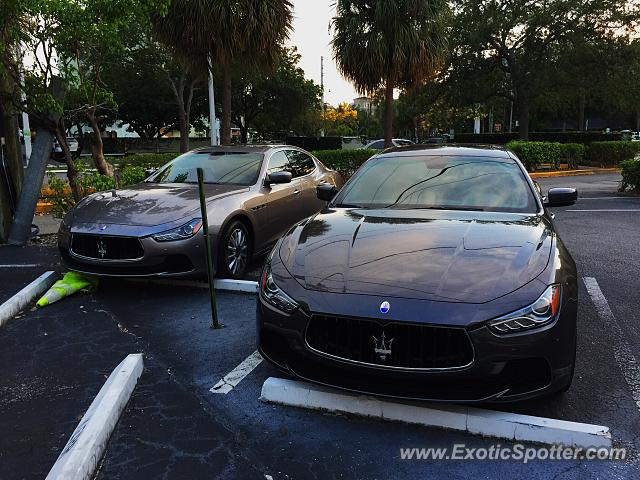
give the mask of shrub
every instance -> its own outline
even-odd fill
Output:
[[[60,178],[53,172],[48,172],[48,187],[50,194],[45,198],[52,203],[52,215],[57,218],[62,218],[67,211],[72,208],[75,204],[68,182]]]
[[[613,142],[594,142],[590,144],[587,154],[587,161],[590,165],[604,167],[614,167],[624,161],[634,159],[637,154],[640,153],[640,142],[622,141],[617,141]]]
[[[115,178],[95,172],[83,173],[79,179],[79,183],[86,195],[92,191],[101,191],[110,190],[116,188]]]
[[[142,182],[146,177],[145,170],[142,166],[134,165],[128,165],[120,170],[119,181],[120,187],[124,187]]]
[[[620,166],[622,169],[622,180],[620,188],[620,191],[624,192],[628,189],[634,192],[640,193],[640,159],[636,159],[634,160],[628,160],[620,162]]]
[[[575,168],[579,166],[584,160],[587,148],[583,144],[575,143],[567,143],[565,144],[561,144],[561,148],[560,159],[561,163],[568,163],[570,168]]]
[[[547,163],[552,164],[557,168],[559,165],[561,158],[562,147],[560,143],[556,142],[542,142],[520,141],[513,141],[505,145],[515,153],[529,171],[534,171],[539,165]]]
[[[342,175],[345,181],[368,159],[379,152],[378,150],[366,149],[351,149],[347,150],[320,150],[312,152],[321,162],[329,168],[336,170]]]
[[[178,152],[174,152],[170,153],[148,153],[134,154],[120,157],[112,162],[121,167],[129,165],[134,166],[139,166],[143,168],[156,168],[161,167],[181,154]]]

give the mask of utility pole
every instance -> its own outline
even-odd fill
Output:
[[[210,135],[211,146],[216,146],[220,144],[219,137],[219,129],[218,124],[215,113],[215,96],[214,89],[213,66],[213,62],[210,55],[208,58],[208,65],[209,75],[208,82],[209,104]]]
[[[325,108],[324,85],[324,63],[323,56],[321,56],[321,87],[322,97],[321,101],[322,113],[322,122],[321,137],[325,136],[324,126],[325,118]]]

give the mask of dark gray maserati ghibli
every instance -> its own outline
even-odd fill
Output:
[[[71,270],[106,276],[186,276],[203,275],[206,271],[202,225],[197,179],[197,168],[203,168],[210,234],[218,275],[235,278],[242,277],[252,257],[269,250],[285,231],[301,220],[318,212],[326,203],[316,197],[316,185],[327,182],[338,187],[342,185],[342,179],[338,173],[326,167],[310,153],[293,146],[236,146],[204,148],[185,153],[162,167],[143,182],[128,188],[93,194],[79,202],[63,219],[58,236],[58,244],[64,264]]]
[[[301,379],[363,393],[404,398],[465,402],[511,402],[568,390],[572,381],[576,351],[577,281],[576,265],[554,228],[553,215],[546,207],[574,204],[578,193],[572,188],[551,189],[545,196],[512,152],[498,147],[418,146],[390,149],[368,160],[339,191],[329,184],[317,187],[318,198],[330,201],[320,213],[292,227],[274,247],[262,272],[257,310],[258,347],[262,355],[277,367]]]

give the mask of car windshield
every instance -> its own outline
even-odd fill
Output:
[[[520,167],[511,159],[444,156],[382,156],[370,160],[358,171],[336,198],[334,206],[373,208],[420,209],[439,209],[536,213],[537,207],[533,193]]]
[[[146,181],[160,183],[197,183],[197,168],[203,168],[204,183],[221,184],[230,184],[247,186],[255,184],[258,178],[263,157],[262,153],[246,152],[189,152],[178,157],[163,167]]]

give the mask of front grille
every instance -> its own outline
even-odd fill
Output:
[[[473,350],[469,337],[463,328],[442,327],[398,322],[385,323],[369,319],[317,315],[313,315],[307,328],[306,335],[307,344],[316,351],[346,360],[379,366],[415,369],[440,369],[465,367],[473,362]]]
[[[143,249],[139,239],[132,237],[126,237],[104,236],[85,234],[73,234],[71,244],[71,250],[77,255],[91,258],[109,260],[129,260],[138,259],[143,256]]]

